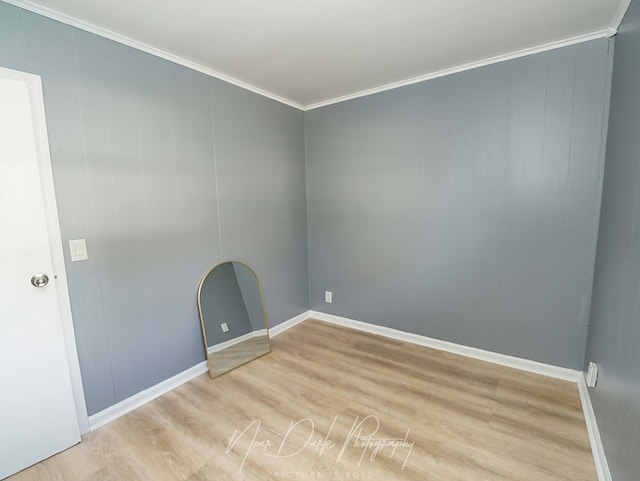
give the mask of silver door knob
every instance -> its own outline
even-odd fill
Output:
[[[47,285],[49,281],[49,279],[47,275],[42,273],[38,273],[34,275],[33,275],[31,279],[31,284],[35,287],[43,287]]]

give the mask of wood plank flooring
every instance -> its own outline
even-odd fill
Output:
[[[267,481],[283,479],[391,481],[395,480],[448,481],[504,480],[515,481],[597,481],[576,385],[316,321],[308,320],[272,339],[273,352],[214,380],[205,374],[83,438],[83,443],[11,477],[10,481],[39,480],[90,481],[122,480]]]

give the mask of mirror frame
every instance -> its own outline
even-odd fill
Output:
[[[246,264],[240,261],[230,260],[226,260],[216,264],[208,270],[202,277],[199,283],[197,293],[197,304],[204,344],[207,363],[207,368],[210,378],[214,379],[222,375],[232,371],[252,361],[272,352],[272,346],[269,332],[269,328],[264,301],[262,286],[260,279],[254,270]],[[209,347],[207,341],[201,302],[201,291],[207,276],[217,268],[222,265],[231,263],[230,264],[236,263],[244,267],[250,271],[254,277],[257,283],[261,306],[262,313],[265,325],[269,347],[268,351],[242,363],[217,376],[213,376],[212,371],[210,367],[212,360],[209,353]]]

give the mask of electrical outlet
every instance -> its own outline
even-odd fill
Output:
[[[325,291],[325,302],[328,303],[332,303],[332,292],[330,291]]]
[[[588,368],[586,379],[588,388],[589,387],[593,387],[592,388],[596,387],[599,369],[597,364],[592,362],[590,362]]]
[[[227,323],[225,322],[221,324],[221,328],[224,333],[225,333],[229,332],[229,328]]]

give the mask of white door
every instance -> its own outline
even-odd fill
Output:
[[[0,479],[6,477],[79,442],[80,435],[63,329],[57,283],[67,276],[55,276],[45,210],[38,158],[43,152],[36,139],[39,110],[34,104],[28,81],[7,77],[0,70]]]

